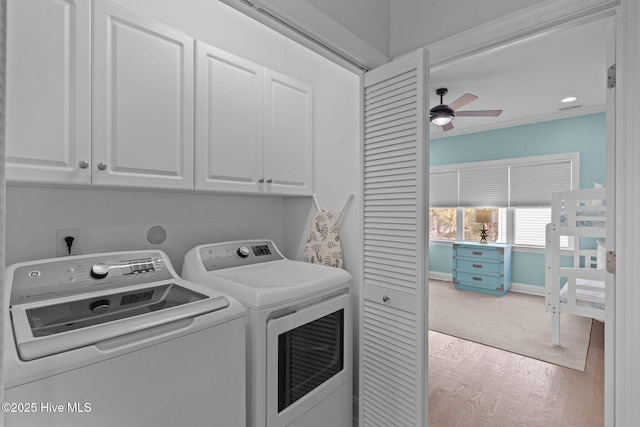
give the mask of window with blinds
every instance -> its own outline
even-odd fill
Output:
[[[429,193],[430,195],[429,206],[433,208],[449,208],[458,206],[458,170],[453,171],[431,172],[429,179]]]
[[[510,166],[510,179],[509,192],[510,206],[522,207],[523,206],[551,206],[551,192],[567,191],[572,189],[572,175],[573,169],[571,160],[543,163],[535,164]]]
[[[514,218],[514,244],[518,245],[541,246],[545,246],[545,225],[551,221],[551,207],[548,208],[516,208]]]
[[[540,208],[515,208],[514,219],[514,230],[513,243],[517,245],[530,246],[545,246],[545,230],[546,226],[551,220],[551,207],[544,207]],[[560,248],[568,248],[570,243],[568,236],[560,236]]]
[[[463,169],[459,171],[459,206],[464,207],[508,207],[509,183],[509,168],[506,166],[498,167],[474,169]]]
[[[441,208],[464,207],[540,207],[551,206],[551,192],[568,191],[579,187],[579,153],[567,153],[565,154],[505,159],[493,161],[464,163],[455,165],[435,166],[430,169],[430,185],[429,206]]]
[[[579,187],[579,153],[568,153],[557,155],[528,157],[433,167],[430,171],[430,226],[429,235],[431,239],[449,240],[459,238],[466,240],[476,240],[478,226],[473,219],[473,211],[478,208],[488,208],[497,210],[498,215],[494,215],[495,222],[488,225],[493,241],[526,246],[545,247],[545,227],[551,218],[551,193],[570,190]],[[452,233],[445,234],[447,227],[465,230],[456,237],[451,237]],[[456,218],[464,218],[464,225],[456,224],[451,210],[463,212]],[[566,237],[562,238],[561,247],[566,248],[573,243]]]

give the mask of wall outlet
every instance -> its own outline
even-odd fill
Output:
[[[56,229],[56,256],[60,257],[61,256],[77,255],[81,253],[80,240],[80,229],[74,228],[68,229]],[[72,238],[70,249],[67,243],[67,238]]]

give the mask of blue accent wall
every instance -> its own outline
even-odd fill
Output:
[[[592,188],[595,182],[604,184],[606,175],[606,121],[604,112],[575,117],[456,136],[435,139],[430,141],[430,166],[436,166],[472,162],[575,152],[580,152],[580,188]],[[512,282],[544,287],[544,254],[515,250],[512,259]],[[451,273],[452,265],[451,245],[429,244],[429,269],[436,272]]]

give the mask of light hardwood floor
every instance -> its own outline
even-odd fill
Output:
[[[429,401],[428,414],[430,427],[456,427],[505,426],[541,427],[562,426],[596,427],[604,425],[604,324],[594,320],[584,373],[432,331],[429,331]]]

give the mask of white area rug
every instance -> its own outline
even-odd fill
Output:
[[[592,319],[568,314],[561,314],[560,346],[552,346],[551,341],[551,314],[544,310],[544,297],[511,292],[501,297],[455,289],[451,282],[437,281],[431,280],[429,286],[429,329],[446,334],[580,371],[584,371],[587,352],[589,344]]]

